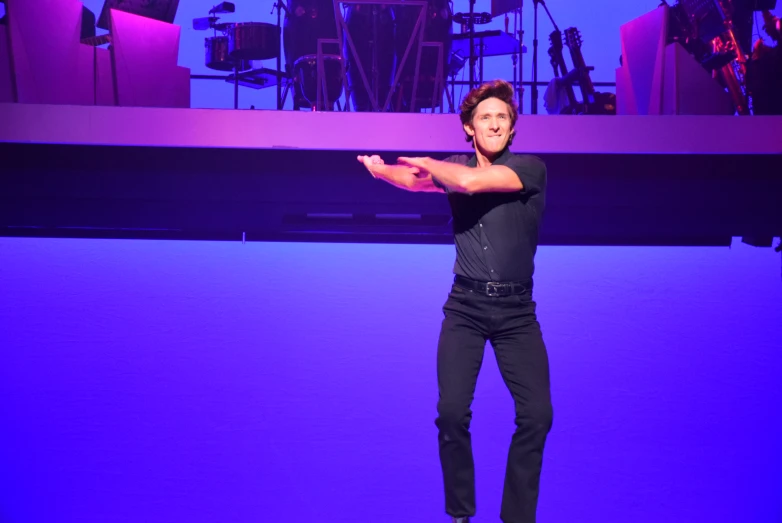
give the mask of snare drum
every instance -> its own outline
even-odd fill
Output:
[[[305,55],[296,60],[294,67],[294,82],[299,85],[302,94],[312,107],[316,107],[318,90],[317,75],[317,55]],[[325,54],[320,56],[324,60],[323,69],[327,100],[320,99],[326,110],[332,110],[334,102],[342,95],[343,88],[342,67],[342,56]]]

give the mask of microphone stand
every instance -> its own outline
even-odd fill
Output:
[[[538,17],[538,4],[542,5],[547,15],[553,26],[555,31],[559,31],[559,30],[544,1],[545,0],[533,0],[534,10],[533,59],[533,69],[532,90],[531,113],[536,115],[538,112],[538,59],[538,31],[537,27]]]
[[[474,46],[474,8],[476,0],[469,0],[469,20],[468,24],[470,36],[469,41],[470,50],[469,59],[470,67],[469,86],[469,90],[474,89],[475,77],[475,73],[474,71],[476,58]]]
[[[372,23],[372,62],[371,66],[372,86],[372,94],[374,95],[375,103],[379,105],[379,75],[378,52],[378,48],[379,44],[378,39],[378,5],[374,3],[371,7]],[[385,108],[378,107],[378,110],[382,112]]]
[[[537,114],[538,96],[538,87],[537,89],[538,74],[538,4],[541,0],[533,0],[534,11],[533,18],[533,53],[532,64],[533,70],[531,104],[531,114]]]
[[[518,37],[519,41],[518,56],[515,51],[512,56],[513,66],[513,83],[517,98],[520,114],[523,114],[523,36],[523,0],[517,0],[518,4],[514,14],[514,38]],[[506,13],[506,34],[508,31],[508,22]],[[518,64],[518,84],[517,81],[517,62]]]
[[[281,56],[283,51],[282,38],[281,10],[285,10],[286,14],[290,14],[286,6],[284,5],[283,0],[276,0],[270,14],[272,14],[275,8],[277,11],[277,29],[278,27],[279,48],[276,59],[276,81],[277,110],[282,110],[282,89]]]

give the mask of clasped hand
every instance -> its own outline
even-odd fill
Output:
[[[429,172],[425,169],[425,165],[429,158],[423,157],[399,157],[397,160],[399,165],[410,168],[410,172],[421,178],[428,176]],[[385,165],[383,159],[377,155],[358,155],[357,158],[367,169],[373,177],[377,177],[377,174],[382,174],[382,170],[377,167]]]

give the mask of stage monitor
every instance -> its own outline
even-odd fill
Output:
[[[178,6],[179,0],[105,0],[97,25],[100,29],[110,30],[109,25],[109,14],[111,9],[114,9],[167,23],[173,24],[175,16]]]

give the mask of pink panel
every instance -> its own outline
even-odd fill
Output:
[[[662,99],[662,73],[667,25],[668,9],[665,5],[621,26],[620,31],[623,66],[626,74],[625,78],[630,84],[625,86],[631,91],[636,112],[628,114],[660,114]],[[632,110],[633,106],[628,104],[627,109]]]
[[[79,87],[85,91],[85,96],[83,101],[70,103],[88,104],[93,105],[96,103],[95,81],[96,63],[97,57],[96,52],[96,48],[78,43],[76,46],[76,51],[77,61],[76,66],[72,72],[72,76],[76,77],[84,83]]]
[[[667,45],[665,55],[664,90],[662,114],[669,115],[732,115],[736,112],[730,96],[708,72],[678,43]]]
[[[180,30],[179,26],[165,23],[116,10],[111,10],[111,23],[113,38],[112,53],[113,51],[117,89],[118,105],[125,106],[170,107],[174,106],[181,107],[180,103],[186,99],[189,107],[189,70],[186,76],[177,65]]]
[[[115,101],[113,81],[113,73],[110,52],[106,49],[80,44],[79,47],[79,67],[77,73],[80,76],[89,79],[88,91],[89,105],[115,105]]]
[[[86,70],[85,64],[88,59],[79,40],[81,28],[82,4],[77,0],[7,0],[12,52],[18,99],[22,103],[77,104],[90,104],[93,100],[93,77],[88,74],[79,74]]]
[[[191,70],[188,68],[177,66],[175,75],[177,88],[170,91],[169,107],[188,108],[190,107],[190,98],[191,94],[190,87],[190,78]]]
[[[9,43],[9,35],[6,26],[0,24],[0,103],[9,102],[14,102],[15,99],[12,76],[11,61],[11,54]]]
[[[113,74],[113,69],[111,61],[111,53],[108,49],[97,48],[97,83],[96,87],[97,95],[97,105],[116,105],[116,100],[114,91]]]

